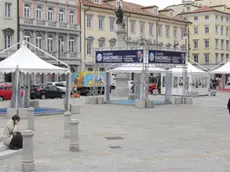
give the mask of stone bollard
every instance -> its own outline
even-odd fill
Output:
[[[28,108],[28,128],[27,126],[28,130],[30,130],[34,131],[35,129],[34,114],[34,109],[35,108],[32,107]]]
[[[70,142],[69,149],[71,152],[75,152],[80,151],[79,143],[78,128],[79,121],[76,119],[71,119],[70,124]]]
[[[71,116],[71,112],[67,111],[64,113],[64,119],[65,117],[64,122],[64,138],[69,138],[70,136],[70,124]]]
[[[75,115],[78,114],[80,114],[80,105],[76,104],[75,105],[71,104],[70,107],[70,112]]]
[[[25,130],[27,131],[22,132],[23,140],[23,153],[22,168],[22,172],[30,172],[35,170],[34,156],[33,153],[33,135],[34,135],[33,131],[29,130]]]

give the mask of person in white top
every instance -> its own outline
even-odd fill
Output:
[[[5,126],[4,130],[3,139],[3,144],[4,144],[9,147],[13,147],[12,146],[14,147],[14,145],[12,145],[12,141],[14,136],[20,135],[20,133],[18,131],[18,124],[20,120],[20,117],[17,115],[15,115],[12,117],[13,118],[9,120]],[[19,149],[18,147],[17,149]]]

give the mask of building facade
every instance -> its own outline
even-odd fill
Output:
[[[124,18],[128,35],[127,46],[139,47],[142,45],[158,45],[162,47],[169,48],[177,48],[175,47],[184,48],[185,46],[185,40],[183,39],[186,28],[190,23],[182,19],[172,16],[171,10],[167,10],[159,11],[157,6],[150,6],[146,7],[132,3],[127,2],[123,1],[109,0],[82,0],[81,9],[81,28],[82,32],[81,37],[82,37],[81,42],[82,48],[81,46],[82,65],[82,69],[89,70],[93,70],[94,62],[94,48],[112,48],[117,46],[116,22],[116,18],[114,10],[120,5],[124,12]]]
[[[192,60],[209,68],[218,64],[221,62],[225,62],[225,60],[229,57],[230,51],[229,40],[230,42],[230,14],[226,6],[222,5],[217,7],[213,6],[207,7],[209,6],[202,6],[193,11],[189,11],[179,14],[184,18],[194,23],[189,27],[190,29],[190,57]]]
[[[0,51],[4,51],[3,50],[8,48],[14,44],[16,44],[18,41],[18,22],[17,17],[18,5],[16,1],[14,0],[2,0],[1,2],[0,0],[0,5],[2,10],[0,12],[0,23],[1,21],[0,28]],[[14,47],[8,51],[1,53],[0,54],[0,60],[3,60],[17,50],[17,47]],[[9,79],[10,77],[10,75],[8,75],[0,74],[0,82],[4,82],[4,81]]]
[[[80,52],[80,11],[79,6],[80,8],[79,0],[19,0],[19,15],[20,19],[19,24],[19,28],[20,40],[25,40],[33,44],[39,48],[47,52],[55,57],[71,66],[71,71],[79,71],[81,63]],[[56,76],[51,74],[47,76],[38,74],[36,77],[36,82],[41,83],[50,82],[60,80],[64,80],[64,77]],[[42,52],[36,50],[33,46],[29,45],[27,46],[41,58],[54,65],[62,66],[61,64],[46,55]]]

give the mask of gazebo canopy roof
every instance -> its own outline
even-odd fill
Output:
[[[113,69],[112,68],[111,73],[141,73],[143,69],[143,64],[125,64],[121,66]],[[165,71],[165,70],[155,66],[156,65],[150,64],[149,63],[148,72],[151,73],[160,73]]]
[[[36,55],[29,49],[28,50],[27,46],[23,43],[20,49],[19,49],[13,54],[7,58],[0,62],[0,73],[10,73],[15,71],[17,67],[21,72],[26,73],[32,74],[33,73],[46,73],[44,74],[51,73],[69,73],[70,71],[66,68],[64,68],[58,67],[47,62],[43,60]]]
[[[188,63],[187,68],[188,66],[187,72],[190,73],[205,73],[205,71],[201,70],[194,66],[190,63]],[[172,73],[183,73],[183,67],[182,66],[178,66],[176,67],[168,70],[172,70]]]
[[[228,60],[224,65],[217,69],[210,72],[210,73],[219,74],[230,74],[230,59],[228,59]]]

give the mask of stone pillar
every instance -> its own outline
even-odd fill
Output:
[[[80,59],[81,50],[80,49],[80,44],[81,44],[80,40],[80,36],[78,34],[76,42],[76,47],[77,59]]]
[[[110,72],[106,72],[105,75],[105,88],[104,101],[106,102],[110,101],[110,92],[111,92],[110,88],[111,82],[110,84],[111,80]]]
[[[30,172],[35,170],[34,156],[33,153],[33,137],[34,133],[31,130],[27,130],[22,133],[23,139],[23,154],[22,152],[23,157],[22,164],[22,172]]]
[[[33,43],[36,47],[36,31],[33,31]],[[36,49],[37,48],[33,48],[34,52]]]
[[[46,31],[45,34],[44,47],[43,46],[45,52],[46,51],[48,50],[48,33]]]
[[[59,36],[57,32],[56,34],[56,47],[55,45],[56,54],[57,58],[59,55]]]
[[[75,152],[80,151],[79,142],[78,127],[79,121],[76,119],[72,119],[70,122],[70,142],[69,149],[71,152]]]
[[[80,105],[74,104],[76,105],[71,104],[70,107],[70,112],[74,115],[80,114]]]
[[[69,47],[70,49],[69,44],[69,34],[67,34],[66,37],[66,44],[65,42],[66,47],[64,48],[66,48],[66,52],[69,53]]]
[[[172,103],[172,91],[173,85],[172,81],[173,83],[172,77],[173,79],[172,72],[166,72],[165,81],[165,102],[168,103]]]
[[[31,107],[29,108],[28,109],[28,130],[30,130],[34,131],[35,129],[34,114],[34,109],[35,108]]]
[[[64,119],[65,117],[64,122],[64,138],[69,138],[70,136],[70,124],[71,116],[71,112],[67,111],[64,113]]]

